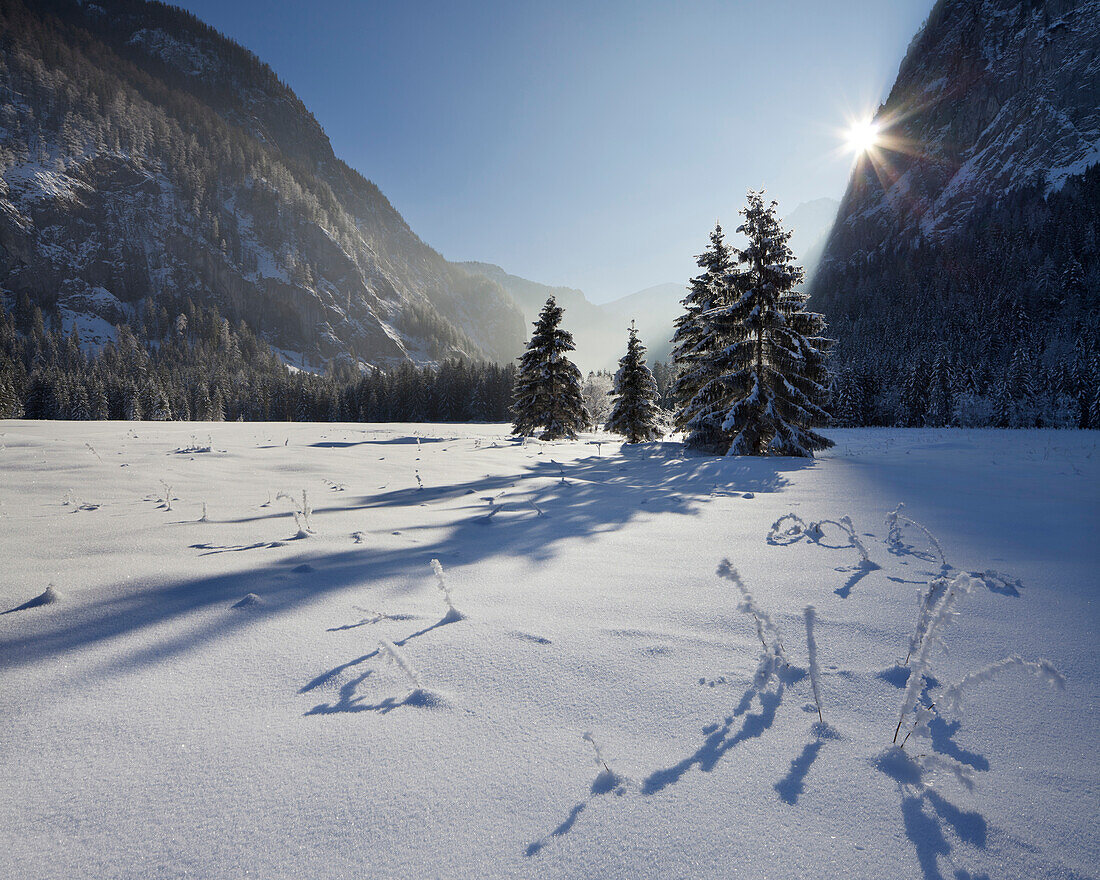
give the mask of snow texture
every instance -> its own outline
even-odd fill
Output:
[[[1100,770],[1089,725],[1100,699],[1095,535],[1099,532],[1100,437],[1087,431],[829,430],[836,445],[813,459],[694,456],[673,442],[626,446],[605,433],[552,443],[508,440],[510,425],[4,422],[0,422],[0,607],[0,614],[1,878],[576,878],[1077,878],[1096,877]],[[948,591],[933,597],[919,652],[902,666],[921,601],[943,569],[925,535],[907,525],[893,547],[883,522],[899,503],[935,536],[952,568],[944,583],[968,587],[948,628]],[[850,517],[851,531],[825,524],[822,540],[768,543],[769,526],[791,511],[807,524]],[[902,705],[909,706],[902,736],[935,701],[925,737],[891,745]],[[861,561],[852,533],[876,565],[845,598],[835,591]],[[467,617],[444,620],[433,558]],[[1020,674],[1041,657],[1065,677],[1065,691]],[[291,541],[304,490],[313,505],[310,540]],[[218,452],[177,456],[194,433]],[[53,582],[62,601],[31,604]],[[171,511],[160,503],[159,480],[173,487]],[[486,495],[501,507],[486,526]],[[68,491],[91,509],[60,504]],[[815,682],[828,720],[818,723]],[[816,608],[807,644],[806,605]],[[762,652],[773,674],[759,681]],[[288,487],[295,505],[273,498]]]

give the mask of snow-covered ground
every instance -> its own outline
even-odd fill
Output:
[[[553,444],[509,442],[506,426],[7,422],[0,423],[0,610],[14,609],[52,587],[50,602],[0,615],[0,876],[24,878],[422,877],[1095,878],[1100,863],[1097,614],[1100,519],[1100,438],[1095,432],[831,431],[839,445],[814,461],[695,458],[670,443],[623,449],[606,435]],[[932,655],[924,704],[950,683],[1007,655],[1049,659],[1067,679],[1064,691],[1017,668],[967,691],[960,715],[933,719],[930,739],[911,735],[902,754],[889,751],[906,691],[905,661],[923,593],[943,570],[965,594]],[[803,610],[812,603],[823,726],[817,723]],[[885,520],[898,503],[939,542],[902,518],[892,543]],[[430,560],[438,558],[457,613],[450,615]],[[715,574],[726,557],[752,595],[753,616],[730,570]],[[753,682],[764,643],[776,657]],[[868,562],[839,523],[848,515]],[[305,489],[312,516],[294,518]]]

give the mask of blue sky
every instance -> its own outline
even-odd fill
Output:
[[[932,0],[779,0],[775,2],[612,2],[420,2],[416,0],[189,0],[180,4],[254,52],[294,89],[326,130],[338,155],[379,186],[419,236],[450,259],[491,261],[532,280],[583,288],[593,301],[609,300],[658,283],[686,280],[716,218],[733,227],[746,188],[765,186],[786,215],[802,202],[844,193],[851,158],[838,151],[846,118],[870,112],[890,89],[906,47],[931,8]]]

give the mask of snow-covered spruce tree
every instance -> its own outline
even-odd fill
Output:
[[[567,358],[567,352],[575,349],[572,335],[559,327],[563,312],[551,295],[534,323],[534,330],[526,351],[519,359],[519,368],[516,376],[512,410],[514,433],[528,437],[543,427],[540,439],[574,439],[579,431],[584,431],[590,420],[582,399],[580,370]]]
[[[703,314],[721,304],[726,291],[725,280],[733,265],[734,251],[725,243],[722,227],[718,223],[710,236],[710,246],[696,258],[702,273],[691,279],[689,292],[682,302],[686,311],[676,319],[670,357],[675,377],[669,392],[674,413],[673,422],[678,431],[684,429],[688,419],[686,415],[687,408],[706,380],[698,371],[699,361],[704,358],[717,342],[706,326]]]
[[[832,341],[824,338],[824,317],[804,310],[806,295],[794,289],[804,276],[788,245],[791,233],[782,229],[776,215],[777,203],[765,205],[762,192],[749,191],[739,231],[748,238],[748,247],[736,251],[738,269],[726,276],[732,291],[731,301],[703,313],[704,322],[723,343],[700,362],[699,369],[706,381],[688,407],[687,446],[717,454],[811,456],[814,450],[832,446],[832,442],[812,429],[829,420],[823,405],[829,394],[825,360]]]
[[[634,321],[630,328],[626,354],[619,360],[619,368],[614,379],[614,400],[611,413],[606,422],[606,430],[623,435],[628,443],[636,443],[657,439],[661,434],[658,427],[657,384],[645,360],[646,349],[639,341]]]

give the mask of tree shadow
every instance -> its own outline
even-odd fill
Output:
[[[813,466],[812,460],[777,458],[746,459],[684,456],[678,444],[669,443],[641,455],[591,456],[563,466],[533,457],[512,473],[430,488],[347,498],[345,505],[313,510],[315,525],[323,530],[323,512],[382,509],[446,501],[515,486],[512,501],[534,496],[547,515],[517,505],[485,524],[484,507],[471,504],[448,511],[449,522],[403,530],[431,536],[416,546],[388,549],[358,545],[339,551],[320,552],[308,541],[294,542],[296,556],[263,559],[245,572],[229,572],[135,586],[130,579],[96,589],[94,598],[81,604],[79,615],[60,612],[36,621],[33,630],[0,637],[0,669],[22,667],[90,646],[108,644],[118,647],[100,666],[118,671],[172,659],[250,624],[259,615],[281,615],[321,601],[333,594],[422,571],[427,575],[430,558],[459,560],[463,566],[499,556],[524,557],[533,562],[550,560],[570,538],[594,536],[623,528],[639,517],[664,512],[693,516],[709,501],[715,485],[751,492],[779,492],[787,485],[789,473]],[[229,607],[247,593],[255,593],[264,600],[253,615],[209,613]],[[273,542],[257,541],[238,545],[207,545],[200,552],[259,550]],[[302,577],[287,577],[287,564],[310,563],[317,569]],[[232,522],[292,517],[289,511],[273,512]],[[562,467],[572,485],[560,487]],[[363,661],[366,655],[343,664],[343,669]]]

